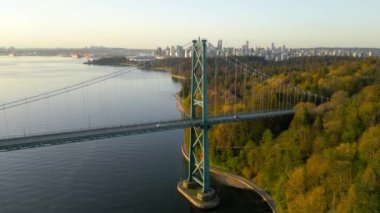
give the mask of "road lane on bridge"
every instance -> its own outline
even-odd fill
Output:
[[[55,133],[31,136],[2,139],[0,141],[0,150],[9,150],[23,148],[37,147],[39,146],[78,142],[108,138],[125,136],[129,135],[144,134],[154,132],[164,131],[187,128],[193,125],[195,126],[199,126],[203,123],[200,118],[191,120],[187,119],[154,122],[142,124],[129,125],[113,127],[91,129],[75,131]],[[250,120],[254,120],[271,117],[294,114],[294,110],[282,110],[280,111],[273,111],[249,113],[232,115],[228,115],[213,117],[209,117],[208,122],[211,125],[223,123],[236,122]]]

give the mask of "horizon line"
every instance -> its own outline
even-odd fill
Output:
[[[108,46],[98,45],[100,46],[95,45],[80,47],[27,47],[7,46],[0,46],[0,48],[4,48],[6,49],[10,48],[21,49],[75,49],[96,48],[103,48],[118,49],[122,49],[143,50],[154,50],[160,47],[161,48],[165,48],[165,46],[169,47],[173,46],[177,46],[177,44],[169,45],[158,46],[154,48],[138,48],[126,47],[112,46]],[[316,49],[323,48],[344,49],[380,49],[380,47],[369,47],[361,46],[363,47],[357,46],[326,46],[296,47],[289,47],[285,45],[287,49]],[[226,47],[222,47],[225,48],[242,48],[240,47],[228,46]],[[266,48],[270,46],[268,46],[256,46],[259,48]],[[279,47],[283,45],[278,45],[275,47]],[[254,47],[250,47],[250,49],[252,48]]]

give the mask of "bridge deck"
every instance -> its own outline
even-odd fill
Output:
[[[78,142],[90,140],[96,140],[100,139],[147,133],[187,128],[191,126],[201,126],[201,119],[181,119],[179,120],[166,121],[160,122],[156,122],[134,125],[129,125],[113,127],[92,129],[68,132],[55,133],[49,134],[30,136],[13,138],[3,139],[0,140],[0,150],[8,150],[29,147],[41,146],[49,144],[56,144]],[[270,117],[293,114],[295,110],[283,110],[279,111],[258,112],[243,114],[210,117],[208,121],[211,125],[225,123],[260,119]]]

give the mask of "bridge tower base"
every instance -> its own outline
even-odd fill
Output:
[[[182,196],[183,196],[194,206],[201,209],[212,209],[218,206],[220,201],[218,196],[216,195],[215,190],[211,189],[208,192],[204,193],[202,192],[202,188],[198,185],[193,182],[188,182],[188,180],[182,180],[184,181],[180,181],[177,185],[177,189]]]
[[[219,199],[210,185],[208,139],[208,129],[211,127],[208,121],[207,96],[207,61],[206,57],[207,49],[207,40],[197,40],[193,40],[191,80],[191,94],[190,117],[191,120],[201,117],[202,121],[200,125],[191,125],[190,130],[189,154],[188,174],[188,178],[185,180],[178,183],[177,188],[180,193],[195,206],[202,209],[210,209],[216,207],[219,203]]]

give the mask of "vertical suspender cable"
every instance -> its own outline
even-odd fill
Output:
[[[253,77],[252,82],[252,98],[251,96],[252,100],[252,112],[256,111],[255,110],[255,85],[256,87],[255,81],[256,81],[255,77],[256,73],[255,75],[255,69],[252,74]]]
[[[285,109],[286,105],[286,93],[284,84],[280,85],[282,86],[282,107],[280,108]]]
[[[216,104],[217,100],[217,57],[215,54],[215,62],[214,77],[214,116],[218,115],[217,114],[217,102]]]
[[[243,111],[244,109],[244,114],[246,111],[246,87],[247,75],[246,77],[247,73],[247,68],[248,70],[247,65],[248,67],[247,63],[245,66],[244,73],[244,78],[243,91],[243,95],[244,107]]]
[[[290,89],[287,85],[286,90],[287,94],[286,92],[287,95],[286,104],[286,109],[288,109],[290,104],[289,100],[290,96]]]
[[[272,91],[273,93],[272,89],[272,85],[269,85],[269,111],[272,111],[272,107],[273,99],[272,101],[273,96]]]
[[[235,60],[235,70],[234,85],[234,114],[236,114],[236,109],[237,105],[236,107],[237,101],[237,86],[236,88],[237,80],[237,63]]]
[[[260,75],[260,109],[261,113],[263,110],[263,98],[264,88],[263,81],[263,77],[264,76]]]
[[[228,64],[227,55],[226,58],[225,70],[224,79],[225,77],[224,82],[225,80],[224,87],[225,87],[224,90],[224,111],[226,116],[227,112],[227,68]]]

